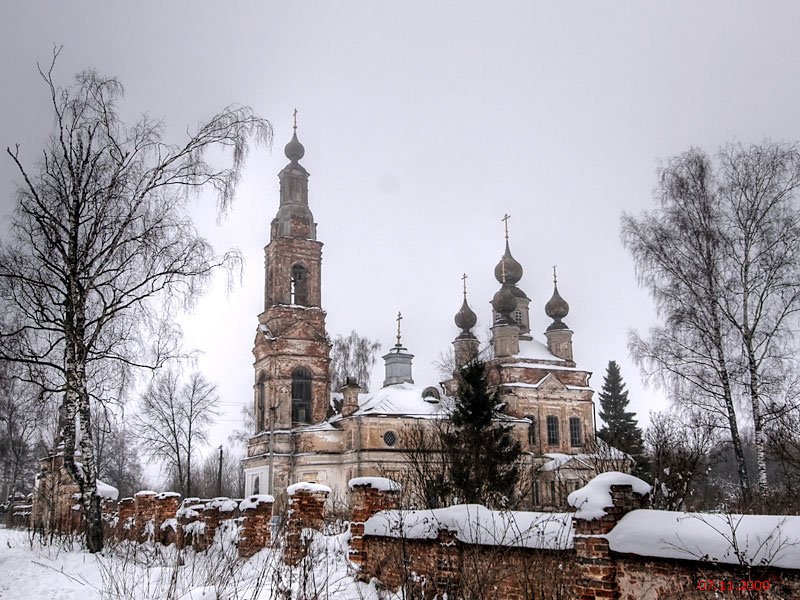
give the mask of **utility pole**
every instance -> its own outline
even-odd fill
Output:
[[[219,447],[218,474],[217,477],[217,497],[222,496],[222,475],[223,453],[223,447],[221,444]]]

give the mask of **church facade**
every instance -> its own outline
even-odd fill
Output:
[[[365,395],[352,380],[339,390],[330,390],[330,342],[326,331],[321,289],[322,250],[308,198],[308,172],[299,162],[306,153],[295,132],[284,151],[290,162],[280,172],[280,202],[265,250],[264,310],[260,313],[254,345],[254,434],[249,441],[244,465],[246,493],[275,493],[300,480],[324,484],[343,495],[350,478],[364,476],[389,476],[404,481],[410,460],[426,431],[447,417],[447,406],[456,390],[455,379],[436,384],[421,385],[414,383],[412,369],[413,356],[401,343],[399,325],[396,345],[383,357],[386,373],[382,389]],[[625,456],[611,448],[599,447],[595,436],[593,391],[589,385],[590,373],[577,367],[573,359],[572,332],[563,321],[570,309],[554,284],[553,295],[543,309],[552,321],[541,342],[530,333],[529,299],[519,286],[524,270],[511,254],[506,230],[506,248],[494,274],[500,286],[492,301],[493,321],[491,347],[482,351],[472,330],[478,319],[467,303],[466,293],[454,320],[460,331],[453,342],[455,369],[479,355],[486,363],[490,383],[499,389],[502,409],[499,418],[513,427],[527,460],[525,497],[530,508],[546,509],[564,505],[566,495],[609,466],[609,458],[618,471],[628,463]]]

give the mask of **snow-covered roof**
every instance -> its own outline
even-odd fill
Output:
[[[96,488],[98,497],[109,499],[115,501],[119,498],[119,492],[117,488],[98,479],[96,482]]]
[[[588,461],[590,461],[596,457],[596,455],[586,454],[576,454],[572,455],[559,453],[546,453],[543,455],[551,460],[543,464],[539,469],[543,471],[552,471],[560,468],[570,461],[574,460],[582,463],[587,468],[592,468]]]
[[[546,549],[568,549],[573,547],[572,515],[568,513],[553,513],[506,511],[492,511],[481,505],[465,504],[440,509],[411,511],[393,510],[379,512],[365,522],[364,531],[365,535],[412,539],[435,539],[440,529],[452,531],[457,539],[465,543],[485,545],[498,545]]]
[[[624,516],[607,536],[610,549],[616,552],[636,554],[642,556],[705,561],[732,564],[760,565],[796,569],[800,568],[800,516],[746,515],[715,513],[689,513],[655,510],[634,510]]]
[[[569,494],[568,499],[569,505],[577,509],[575,516],[582,519],[591,520],[600,518],[607,514],[604,508],[614,507],[610,491],[611,485],[631,485],[634,492],[643,496],[650,492],[651,486],[635,476],[615,471],[611,471],[597,475],[583,487]]]
[[[316,431],[338,431],[338,429],[332,425],[330,421],[324,421],[319,423],[307,425],[300,426],[291,431],[303,431],[307,432]]]
[[[408,383],[401,383],[384,387],[363,399],[359,397],[360,408],[353,414],[361,416],[383,415],[400,416],[407,416],[421,418],[430,418],[440,416],[445,413],[444,407],[448,405],[449,399],[442,394],[440,402],[432,402],[424,400],[422,394],[426,387],[416,385]]]
[[[579,372],[585,372],[584,370],[576,367],[569,367],[561,365],[525,362],[515,362],[513,363],[503,363],[499,366],[506,368],[523,368],[530,369],[551,370],[555,370]]]
[[[534,339],[530,340],[519,339],[519,352],[515,356],[519,358],[537,361],[542,360],[564,362],[564,359],[558,357],[551,353],[545,344]]]

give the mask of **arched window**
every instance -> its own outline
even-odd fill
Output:
[[[548,445],[559,445],[560,441],[559,428],[559,420],[557,416],[547,416],[547,427]]]
[[[533,447],[537,441],[537,425],[535,417],[529,415],[525,417],[531,421],[528,427],[528,444]]]
[[[259,494],[260,492],[260,478],[259,476],[255,476],[253,482],[253,494]]]
[[[307,423],[311,422],[312,373],[307,368],[299,367],[292,371],[292,421],[296,423]]]
[[[290,304],[302,305],[304,306],[308,304],[308,299],[307,270],[303,265],[295,264],[292,268],[291,276],[290,297]]]
[[[267,426],[266,403],[266,386],[267,376],[263,371],[259,373],[256,388],[256,404],[255,411],[256,433],[258,433],[265,430]]]
[[[583,445],[582,436],[582,426],[580,417],[575,416],[569,418],[570,436],[570,442],[572,447],[578,447]]]

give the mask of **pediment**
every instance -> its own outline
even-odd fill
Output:
[[[563,391],[567,389],[566,386],[551,373],[549,373],[541,379],[537,385],[538,389],[542,391]]]

